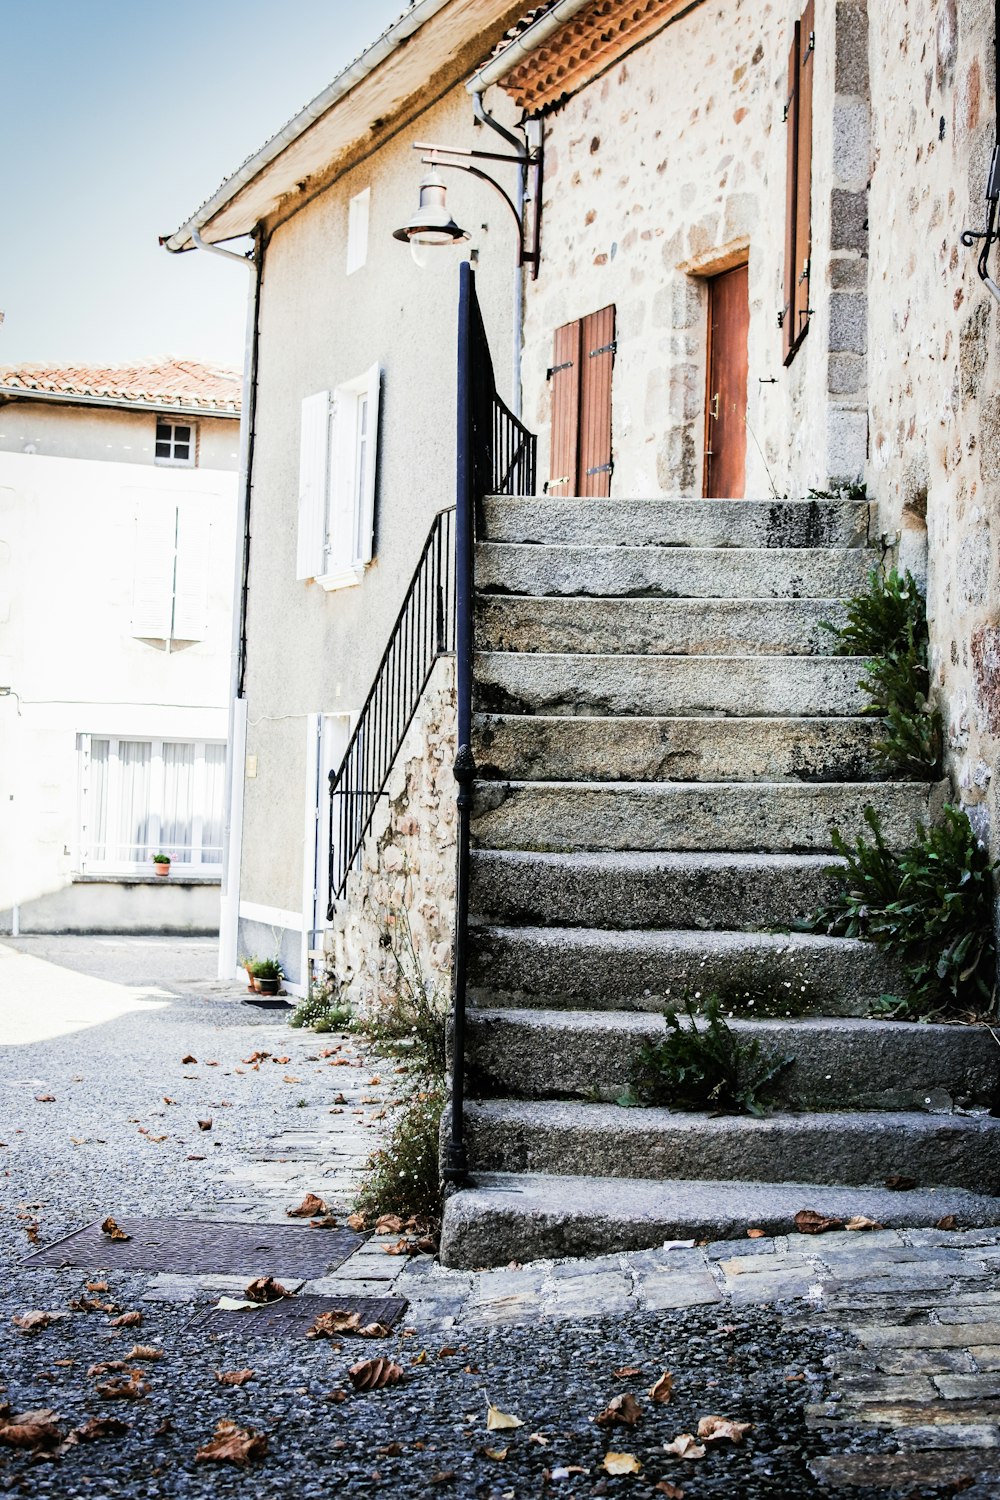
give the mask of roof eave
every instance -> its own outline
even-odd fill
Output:
[[[106,407],[161,414],[220,418],[227,420],[238,420],[240,416],[239,408],[213,406],[180,399],[160,401],[58,391],[52,391],[14,386],[0,385],[0,404],[10,404],[16,401],[33,400],[61,404]]]

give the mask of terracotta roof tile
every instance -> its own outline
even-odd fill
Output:
[[[76,395],[130,403],[173,404],[199,410],[239,414],[242,376],[234,368],[169,357],[123,367],[26,365],[0,367],[0,387],[69,396]]]

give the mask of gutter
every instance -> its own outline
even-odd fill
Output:
[[[567,21],[593,0],[557,0],[556,4],[546,13],[535,21],[476,73],[466,86],[472,95],[481,95],[487,88],[501,79],[542,44]]]
[[[161,237],[160,243],[170,252],[179,253],[198,246],[196,238],[218,212],[233,200],[243,188],[276,160],[283,152],[425,24],[449,4],[451,0],[417,0],[414,4],[326,88],[237,170],[187,222],[170,235]]]
[[[0,386],[0,407],[26,400],[36,400],[61,404],[94,406],[169,415],[179,415],[191,419],[199,416],[235,420],[240,420],[240,411],[230,409],[168,402],[134,401],[122,398],[58,392],[22,387]]]

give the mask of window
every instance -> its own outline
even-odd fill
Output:
[[[163,464],[171,464],[185,466],[194,466],[196,461],[196,427],[189,423],[173,423],[166,421],[157,421],[155,437],[155,462]]]
[[[151,855],[161,851],[169,854],[173,865],[206,874],[221,874],[225,759],[225,743],[202,741],[146,740],[85,734],[80,737],[81,770],[80,869],[83,873],[150,873]]]
[[[302,404],[297,562],[297,578],[316,578],[327,590],[358,584],[374,554],[374,517],[380,388],[380,366],[374,365],[363,375],[336,388],[307,397]]]
[[[348,233],[346,267],[346,273],[349,275],[365,266],[367,256],[370,189],[366,188],[350,199],[348,211]]]
[[[143,498],[135,516],[135,540],[131,626],[131,634],[142,639],[202,641],[207,634],[207,600],[211,523],[196,502],[180,504],[152,494]]]
[[[784,290],[784,304],[779,320],[783,335],[783,358],[786,365],[791,362],[808,329],[810,311],[811,233],[810,199],[811,193],[812,109],[815,38],[814,0],[811,0],[795,25],[789,60],[788,94],[785,110],[787,129],[787,152]]]
[[[547,374],[552,386],[552,420],[550,454],[550,475],[546,490],[564,496],[609,497],[612,468],[611,388],[615,343],[615,309],[612,305],[555,330],[553,363]]]

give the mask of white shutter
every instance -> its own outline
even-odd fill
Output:
[[[328,575],[339,575],[352,566],[354,555],[353,482],[355,460],[356,395],[348,389],[341,387],[334,392],[333,425],[333,465],[329,512],[329,535],[326,571]]]
[[[208,632],[208,586],[211,527],[209,519],[200,508],[189,505],[180,507],[178,518],[176,574],[174,592],[173,637],[180,640],[203,640]]]
[[[301,428],[296,579],[315,578],[325,571],[324,549],[326,533],[330,445],[330,391],[322,391],[303,399],[301,409]]]
[[[145,503],[135,517],[135,541],[131,627],[133,636],[156,639],[170,639],[173,597],[177,509],[175,504],[154,500]]]
[[[367,373],[367,386],[363,396],[367,401],[364,436],[357,434],[355,514],[354,563],[358,565],[368,565],[374,554],[374,517],[377,462],[378,427],[380,383],[380,367],[375,363]]]

